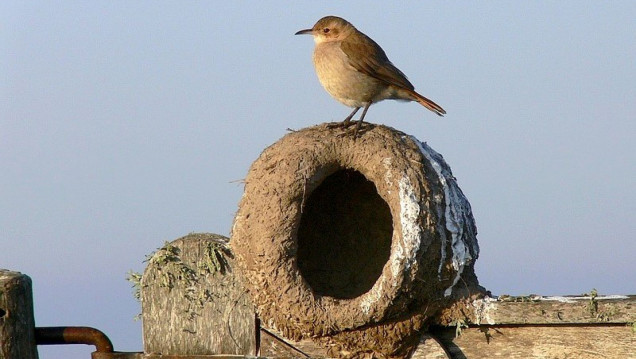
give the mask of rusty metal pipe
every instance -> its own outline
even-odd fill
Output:
[[[97,329],[89,327],[35,327],[35,337],[37,345],[81,344],[94,345],[96,348],[96,352],[109,353],[113,353],[113,346],[111,341],[104,333]]]

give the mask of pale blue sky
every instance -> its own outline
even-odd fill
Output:
[[[196,230],[227,235],[243,189],[239,181],[262,150],[286,133],[286,128],[302,128],[323,122],[342,120],[351,110],[331,99],[319,85],[311,64],[312,38],[292,35],[325,15],[340,15],[377,41],[421,93],[443,106],[449,114],[441,119],[415,103],[384,102],[370,108],[366,120],[391,126],[418,137],[444,156],[473,208],[482,252],[476,267],[481,284],[498,294],[579,294],[596,288],[603,294],[636,294],[634,219],[636,212],[636,1],[592,2],[572,1],[506,2],[344,2],[163,2],[159,1],[57,2],[3,1],[0,10],[0,267],[24,272],[33,278],[37,326],[89,325],[108,333],[118,351],[141,351],[141,326],[131,318],[141,310],[124,278],[128,270],[142,271],[144,256],[163,243]],[[90,358],[91,346],[40,347],[41,358]]]

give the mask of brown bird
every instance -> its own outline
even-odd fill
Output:
[[[321,84],[330,95],[340,102],[355,109],[343,122],[343,126],[348,126],[350,121],[360,108],[364,109],[356,128],[357,132],[371,104],[387,99],[406,101],[416,101],[437,114],[441,116],[447,112],[434,102],[416,92],[404,73],[392,64],[381,47],[373,40],[358,30],[350,23],[344,19],[334,16],[326,16],[321,19],[310,29],[297,31],[295,35],[306,34],[312,34],[315,44],[313,61],[317,75]]]

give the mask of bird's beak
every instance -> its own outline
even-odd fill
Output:
[[[303,29],[305,30],[301,30],[295,33],[295,35],[310,34],[314,33],[313,32],[313,29]]]

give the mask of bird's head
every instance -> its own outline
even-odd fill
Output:
[[[344,19],[336,16],[327,16],[322,18],[310,29],[301,30],[295,33],[295,35],[307,34],[311,34],[316,44],[324,42],[335,41],[341,41],[356,30],[354,26]]]

